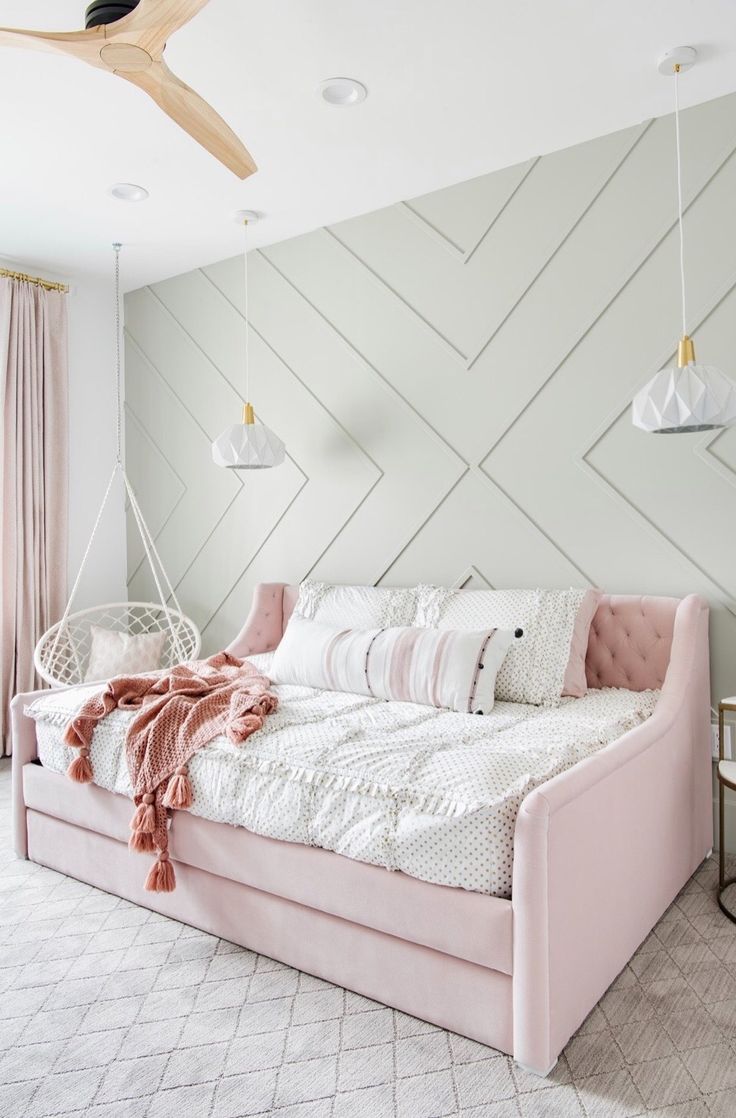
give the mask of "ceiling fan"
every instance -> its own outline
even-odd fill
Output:
[[[193,90],[173,74],[164,61],[163,54],[168,38],[191,19],[209,0],[93,0],[86,9],[86,29],[72,32],[48,32],[14,29],[0,29],[0,46],[21,47],[71,55],[91,65],[113,73],[144,90],[160,108],[218,160],[243,180],[258,169],[241,141],[216,112]]]

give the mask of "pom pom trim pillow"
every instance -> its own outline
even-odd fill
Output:
[[[417,593],[416,588],[399,588],[368,586],[339,585],[306,580],[300,584],[298,597],[293,614],[309,619],[346,628],[364,629],[409,626],[413,625],[416,611]]]
[[[90,625],[91,647],[85,678],[86,683],[110,679],[120,675],[137,674],[156,670],[160,665],[163,648],[167,635],[165,631],[132,635],[127,633]]]
[[[437,630],[407,627],[379,629],[344,629],[293,615],[274,655],[269,675],[276,684],[292,684],[364,695],[390,700],[411,702],[465,713],[486,714],[493,708],[496,674],[514,638],[514,633],[495,629],[479,631],[459,630]]]

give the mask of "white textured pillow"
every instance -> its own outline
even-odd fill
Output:
[[[514,638],[514,633],[497,630],[473,631],[441,631],[424,628],[398,627],[383,629],[344,629],[293,615],[274,655],[270,675],[274,682],[299,685],[366,695],[389,700],[412,702],[467,713],[486,714],[493,708],[496,672]]]
[[[601,590],[591,588],[585,592],[575,618],[569,658],[563,683],[563,696],[582,697],[587,693],[586,661],[590,627],[603,595]]]
[[[481,628],[523,629],[523,636],[514,642],[501,666],[496,683],[497,700],[541,705],[557,705],[561,701],[572,648],[576,618],[589,592],[582,590],[453,590],[420,585],[417,589],[417,607],[416,624],[440,629]]]
[[[97,626],[90,625],[91,647],[85,678],[86,682],[105,680],[122,675],[136,674],[155,670],[159,667],[164,644],[167,635],[165,631],[134,635]]]
[[[383,628],[413,625],[416,611],[417,593],[416,588],[400,588],[365,586],[339,585],[306,580],[301,583],[294,613],[305,618],[348,628]]]

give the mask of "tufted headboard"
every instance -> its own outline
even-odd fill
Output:
[[[592,620],[586,662],[587,683],[591,688],[618,687],[637,691],[662,687],[669,662],[675,619],[680,600],[668,597],[604,595]],[[243,656],[273,649],[277,646],[296,603],[299,587],[281,583],[262,583],[255,587],[251,610],[245,625],[228,649],[236,655]]]
[[[619,687],[637,691],[661,688],[668,668],[676,613],[681,600],[667,597],[604,595],[594,616],[590,631],[586,661],[587,685],[592,688]]]

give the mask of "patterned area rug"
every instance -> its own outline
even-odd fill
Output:
[[[510,1059],[489,1049],[43,868],[15,859],[10,848],[9,763],[0,766],[0,1113],[5,1118],[40,1118],[51,1115],[127,1118],[424,1118],[630,1118],[644,1114],[661,1118],[732,1118],[736,1113],[736,927],[719,912],[714,897],[715,863],[704,864],[569,1044],[550,1079],[540,1080],[522,1072]]]

